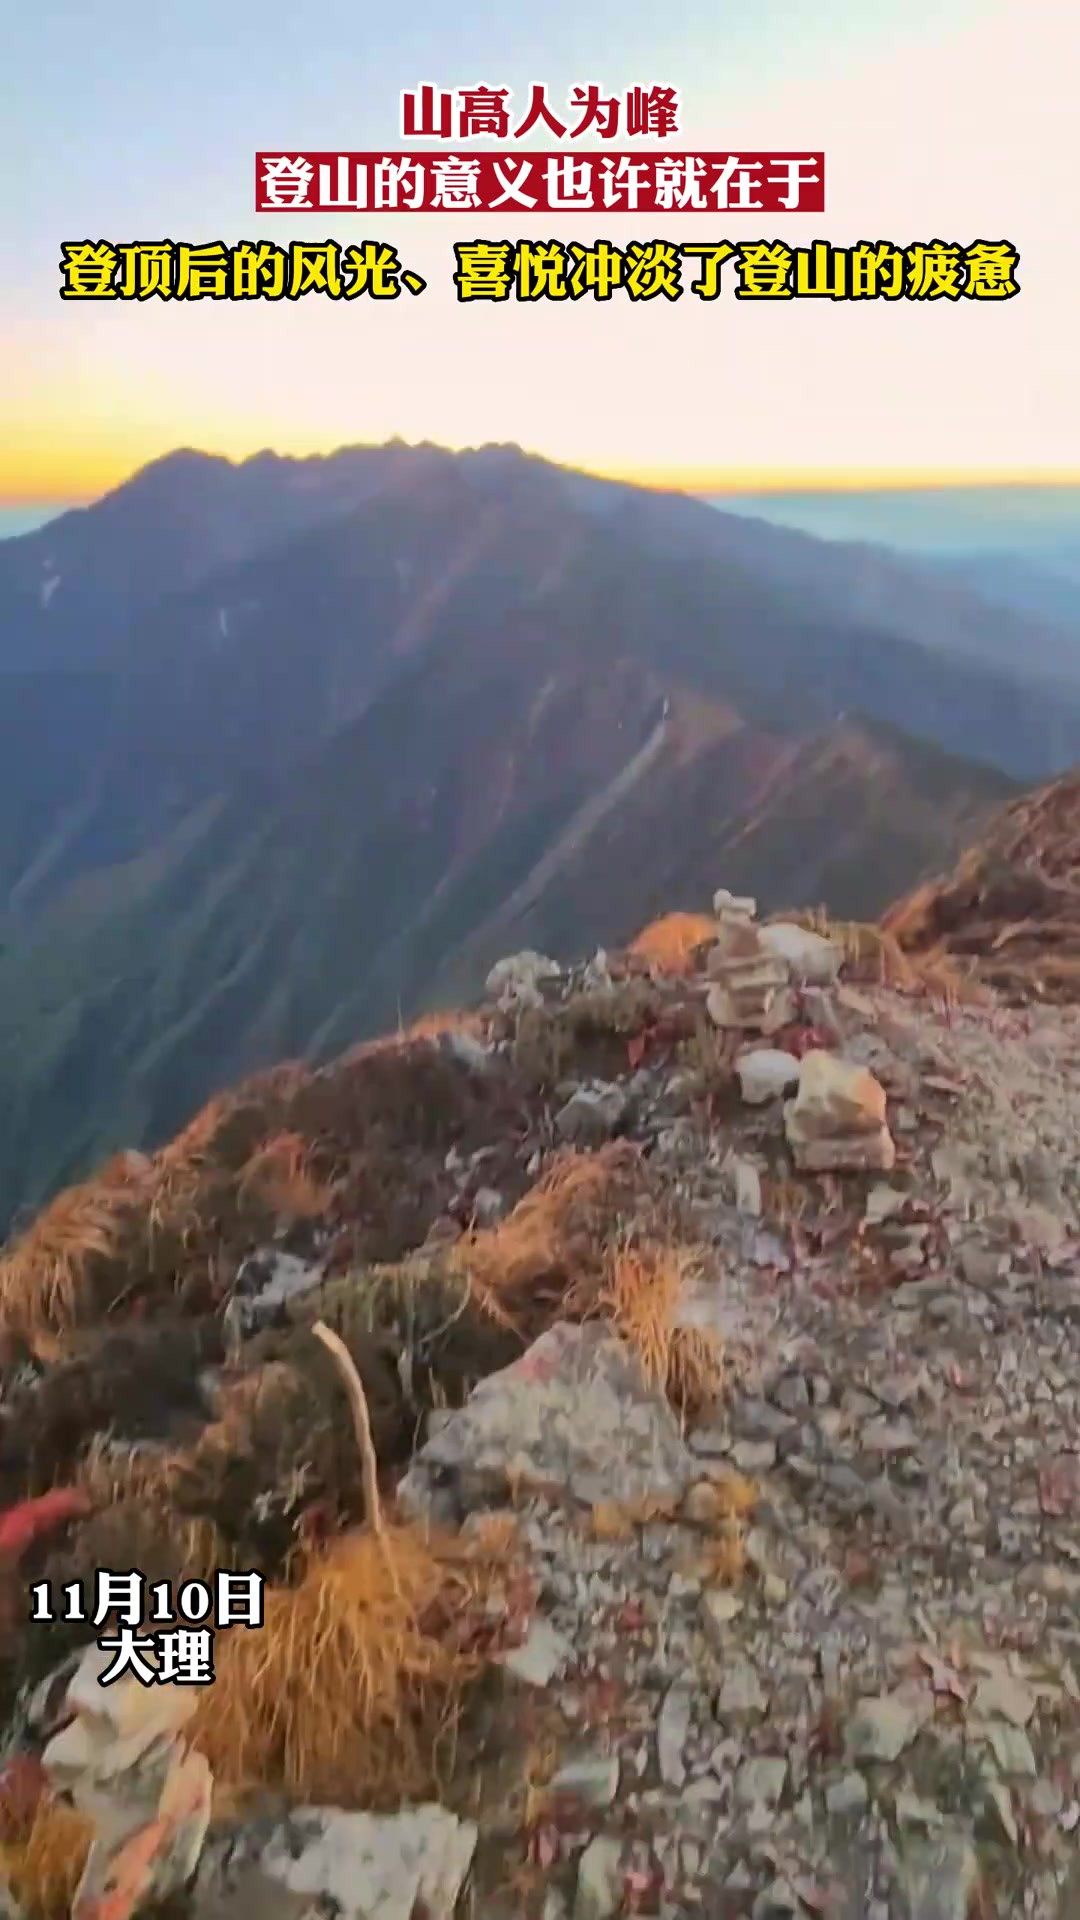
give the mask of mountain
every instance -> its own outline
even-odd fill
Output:
[[[1080,545],[1063,544],[1033,553],[1005,549],[994,552],[978,550],[941,559],[936,563],[941,573],[993,602],[1022,614],[1071,629],[1075,652],[1080,658]]]
[[[596,480],[498,446],[462,454],[392,444],[298,462],[266,454],[238,465],[188,451],[159,460],[105,499],[0,547],[0,1216],[37,1201],[113,1147],[162,1140],[216,1087],[281,1056],[324,1055],[434,1002],[471,995],[501,952],[528,944],[563,954],[622,937],[671,901],[699,904],[721,883],[756,893],[766,907],[813,898],[850,917],[876,915],[892,896],[954,856],[1016,788],[1080,758],[1080,690],[1055,668],[1057,633],[866,547],[846,548],[722,513],[692,499]]]
[[[903,486],[785,490],[754,494],[713,496],[717,505],[734,514],[747,514],[832,541],[864,541],[917,556],[1010,551],[1033,558],[1080,539],[1080,487],[1066,482],[992,483],[968,485]]]

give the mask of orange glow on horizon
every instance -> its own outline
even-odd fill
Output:
[[[649,488],[713,495],[931,490],[954,488],[1080,488],[1080,470],[979,470],[755,468],[632,466],[531,448],[524,450],[564,466]],[[8,474],[0,474],[0,507],[31,508],[88,504],[120,485],[144,465],[179,446],[197,447],[238,463],[267,447],[268,438],[242,445],[196,435],[133,450],[124,457],[116,450],[87,447],[82,458],[57,459],[54,448],[9,448]],[[334,452],[334,444],[295,443],[274,447],[279,454],[298,458]]]

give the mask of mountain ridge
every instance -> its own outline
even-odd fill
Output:
[[[468,999],[500,952],[528,943],[566,953],[625,934],[673,901],[706,899],[720,879],[777,906],[810,896],[853,918],[875,916],[895,894],[951,859],[1023,780],[1080,755],[1080,695],[1033,672],[1005,672],[964,652],[984,616],[992,653],[1003,634],[1037,632],[892,564],[873,582],[875,562],[684,499],[573,473],[501,445],[464,454],[389,444],[305,462],[261,455],[239,465],[187,450],[157,463],[95,506],[0,547],[0,682],[12,692],[9,763],[0,765],[0,1066],[9,1100],[0,1132],[0,1216],[38,1200],[109,1148],[163,1138],[220,1083],[287,1055],[323,1056],[442,999]],[[894,579],[906,583],[884,626],[864,617]],[[19,652],[61,616],[67,625],[28,667]],[[949,646],[958,605],[972,626]]]

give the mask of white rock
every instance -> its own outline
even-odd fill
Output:
[[[728,889],[720,888],[713,895],[713,911],[718,919],[733,918],[753,919],[756,914],[757,904],[755,897],[743,896],[734,896]]]
[[[486,991],[489,997],[497,1000],[507,993],[513,997],[536,989],[541,982],[560,978],[561,970],[557,962],[532,950],[524,950],[514,955],[507,956],[495,963],[487,976]]]
[[[542,1688],[551,1683],[567,1665],[573,1653],[572,1643],[558,1633],[549,1621],[542,1617],[535,1617],[531,1623],[525,1640],[502,1657],[499,1664],[525,1684]]]
[[[777,1048],[755,1048],[739,1056],[735,1064],[742,1097],[748,1104],[759,1105],[781,1096],[798,1086],[800,1075],[800,1061],[793,1055]]]
[[[300,1895],[329,1895],[344,1920],[410,1920],[419,1909],[433,1920],[451,1920],[476,1847],[477,1828],[438,1805],[429,1803],[386,1816],[324,1808],[302,1809],[289,1819],[289,1831],[298,1835],[310,1824],[310,1838],[296,1858],[287,1833],[276,1835],[260,1858],[262,1871]]]
[[[689,1735],[691,1712],[691,1695],[688,1687],[677,1685],[669,1689],[662,1704],[657,1725],[658,1764],[662,1779],[668,1786],[681,1787],[686,1776],[683,1750]]]
[[[722,1590],[708,1590],[703,1594],[701,1603],[702,1623],[706,1634],[722,1653],[728,1647],[728,1637],[724,1630],[743,1610],[743,1602],[735,1595]]]
[[[811,985],[826,986],[832,984],[838,976],[843,960],[842,950],[828,939],[794,923],[776,922],[764,926],[760,929],[762,945],[775,957],[782,960],[788,967],[793,978]]]
[[[737,1212],[752,1216],[761,1216],[763,1201],[760,1173],[754,1163],[743,1156],[731,1153],[727,1158],[727,1172],[732,1182]]]
[[[609,1920],[621,1906],[624,1888],[621,1868],[622,1850],[620,1841],[601,1835],[593,1839],[586,1848],[579,1861],[576,1894],[573,1912],[574,1920]]]

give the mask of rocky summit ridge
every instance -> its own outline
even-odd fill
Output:
[[[753,901],[720,890],[709,912],[667,914],[630,945],[571,968],[523,951],[493,968],[483,1004],[357,1048],[326,1067],[285,1066],[218,1098],[157,1154],[121,1154],[30,1222],[0,1257],[0,1551],[7,1760],[0,1778],[1,1911],[20,1920],[191,1916],[191,1920],[612,1920],[635,1913],[675,1920],[1068,1920],[1080,1910],[1079,1180],[1080,1014],[1070,1004],[1010,1003],[927,939],[796,915],[760,921]],[[29,1624],[29,1585],[93,1587],[102,1567],[173,1583],[243,1568],[266,1580],[264,1625],[216,1628],[213,1685],[120,1678],[104,1689],[92,1624]]]

